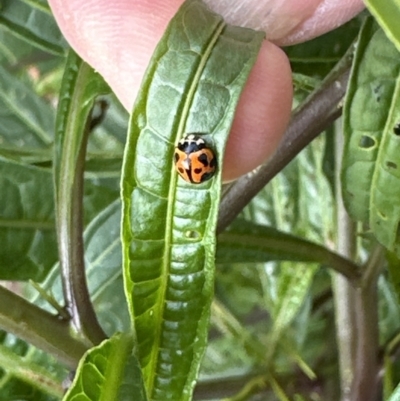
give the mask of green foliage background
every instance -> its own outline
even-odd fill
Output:
[[[336,138],[342,134],[341,124],[336,124],[307,147],[253,199],[231,226],[217,238],[215,282],[215,296],[211,308],[211,322],[208,344],[193,399],[270,400],[335,400],[340,398],[339,364],[330,268],[345,261],[333,259],[331,250],[337,249],[340,236],[336,218],[340,204],[337,195],[340,168]],[[36,281],[62,305],[63,301],[57,250],[53,179],[54,135],[59,94],[68,49],[45,1],[2,0],[0,12],[0,278],[4,284],[45,310],[55,311],[27,280]],[[96,400],[116,393],[121,400],[146,400],[137,359],[130,352],[132,336],[117,333],[131,331],[131,325],[122,276],[120,181],[124,148],[128,129],[128,114],[112,94],[103,96],[109,106],[104,120],[89,136],[84,179],[84,255],[88,287],[99,322],[110,339],[91,350],[81,362],[77,382],[65,398],[72,400]],[[0,339],[0,399],[35,401],[63,399],[63,383],[68,377],[68,368],[53,357],[3,330]],[[299,104],[316,88],[346,52],[361,29],[365,13],[337,30],[312,41],[285,49],[292,63],[295,86],[295,105]],[[400,316],[397,280],[399,261],[394,253],[387,258],[392,277],[383,272],[378,280],[379,339],[380,361],[386,369],[385,394],[392,401],[399,401],[399,391],[391,392],[400,379],[398,361],[390,357],[397,350]],[[361,264],[367,260],[376,243],[366,225],[358,231],[358,252],[354,260]],[[378,26],[371,22],[364,29],[363,43],[371,45],[373,35],[380,35],[379,48],[398,54]],[[343,172],[345,185],[352,188],[365,183],[366,167],[351,175],[351,169]],[[397,96],[381,92],[387,108],[398,111]],[[398,84],[398,60],[390,58],[390,65],[395,72],[389,77]],[[381,69],[378,61],[375,53],[367,60],[372,71]],[[350,94],[358,90],[357,71],[353,71]],[[365,106],[372,122],[376,122],[376,106]],[[344,165],[353,163],[354,152],[350,151],[344,160]],[[345,198],[350,211],[360,206]],[[394,119],[390,117],[385,133],[391,132]],[[344,121],[350,124],[352,114],[346,114]],[[13,307],[0,302],[0,310]],[[367,206],[358,218],[364,221]],[[395,229],[392,244],[399,239]],[[357,61],[365,56],[359,50]],[[346,108],[351,109],[348,96]]]

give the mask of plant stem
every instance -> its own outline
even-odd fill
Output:
[[[77,364],[84,353],[87,349],[87,346],[73,336],[69,321],[63,320],[57,316],[45,311],[5,288],[0,285],[0,327],[33,345],[53,355],[70,368],[76,368]]]
[[[382,249],[379,245],[372,251],[368,261],[363,270],[363,274],[357,288],[347,281],[337,275],[333,277],[333,283],[337,334],[339,353],[339,360],[341,384],[341,401],[375,401],[377,396],[378,348],[378,305],[377,280],[382,267]],[[340,182],[340,170],[343,146],[343,136],[338,125],[336,132],[336,183],[338,242],[338,251],[344,256],[352,260],[356,259],[356,227],[347,214],[343,204]]]
[[[73,320],[77,326],[93,344],[97,344],[106,338],[97,320],[93,306],[91,302],[86,279],[84,257],[83,230],[83,198],[84,168],[87,142],[89,133],[89,124],[88,122],[75,165],[75,175],[72,188],[69,194],[65,194],[71,198],[60,197],[60,202],[65,202],[65,206],[69,207],[68,213],[60,214],[65,217],[59,221],[60,230],[59,242],[60,240],[60,253],[64,256],[62,259],[64,283],[66,284],[66,296]],[[66,166],[65,172],[71,171],[71,166]]]
[[[226,192],[221,204],[217,230],[218,234],[224,230],[260,190],[278,173],[307,145],[333,122],[342,113],[339,104],[345,93],[351,65],[351,54],[346,54],[317,90],[310,95],[306,100],[293,114],[291,121],[277,150],[270,160],[262,165],[253,172],[238,179]]]
[[[354,365],[354,378],[352,384],[350,396],[350,401],[375,401],[378,394],[378,384],[377,375],[379,367],[378,360],[378,302],[377,281],[383,265],[383,251],[380,245],[372,251],[369,259],[366,265],[365,272],[362,282],[362,286],[356,290],[355,304],[357,331],[357,342]]]
[[[355,306],[356,290],[352,284],[342,276],[333,273],[332,281],[334,300],[337,345],[338,343],[340,384],[341,392],[341,401],[351,401],[350,396],[351,385],[354,375],[354,369],[355,351],[357,339],[356,311]],[[342,155],[344,140],[341,128],[341,122],[335,125],[335,140],[336,188],[337,210],[337,250],[342,256],[355,261],[357,251],[356,236],[356,225],[350,218],[345,209],[342,198],[340,176]]]
[[[71,51],[68,58],[63,80],[57,117],[56,142],[56,153],[54,167],[55,175],[56,195],[57,231],[64,295],[75,329],[91,344],[97,344],[107,338],[98,321],[92,304],[87,286],[85,271],[83,233],[83,198],[84,170],[87,140],[93,124],[91,113],[95,99],[99,92],[97,83],[103,82],[93,71],[90,67]]]

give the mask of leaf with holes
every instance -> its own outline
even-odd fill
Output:
[[[123,249],[126,290],[136,333],[139,358],[143,369],[146,390],[150,400],[190,400],[206,341],[210,305],[213,293],[215,246],[215,232],[220,195],[221,175],[219,169],[212,179],[198,185],[187,183],[174,171],[174,147],[186,133],[198,133],[214,149],[221,167],[225,142],[229,132],[240,93],[257,56],[264,35],[248,29],[229,26],[217,15],[213,13],[199,0],[185,2],[169,25],[152,58],[132,115],[124,163],[122,184],[123,206]]]
[[[367,222],[378,240],[389,249],[400,255],[400,245],[398,239],[398,230],[400,218],[400,107],[400,81],[399,77],[400,63],[400,55],[396,48],[387,38],[381,29],[377,30],[371,18],[366,23],[362,31],[353,67],[348,94],[344,108],[344,127],[346,139],[343,162],[342,180],[344,201],[349,212],[353,218]]]

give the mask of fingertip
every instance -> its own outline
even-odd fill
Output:
[[[64,35],[74,50],[103,76],[126,109],[130,111],[139,90],[142,79],[153,53],[169,22],[184,0],[171,0],[167,1],[157,0],[112,0],[84,0],[48,0],[54,15]]]
[[[278,146],[290,118],[293,90],[290,65],[288,59],[282,50],[270,42],[265,41],[261,48],[255,64],[240,98],[232,128],[227,145],[224,161],[223,172],[223,181],[231,181],[252,170],[269,158]]]

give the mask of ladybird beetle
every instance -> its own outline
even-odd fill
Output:
[[[210,179],[215,173],[217,165],[217,161],[214,153],[211,149],[207,147],[206,142],[199,136],[195,134],[190,134],[180,140],[175,150],[175,167],[180,176],[186,181],[195,184],[199,184]]]

